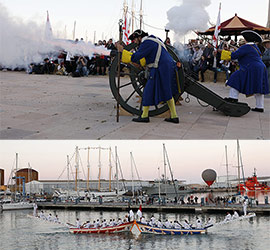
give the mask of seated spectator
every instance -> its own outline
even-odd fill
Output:
[[[84,56],[80,56],[77,61],[77,63],[76,61],[77,67],[75,73],[80,75],[81,76],[88,76],[87,64],[87,60]]]
[[[44,60],[44,64],[42,68],[42,73],[45,74],[52,74],[54,73],[55,65],[51,62],[50,62],[49,58],[45,58]]]
[[[198,80],[198,72],[199,62],[200,62],[203,51],[200,49],[198,45],[196,45],[194,49],[195,49],[194,53],[189,63],[190,68],[195,74],[195,76]]]
[[[58,64],[56,75],[68,75],[68,74],[65,67],[64,62],[62,62],[59,66]]]
[[[228,61],[221,60],[220,63],[220,68],[222,72],[223,70],[226,74],[226,80],[225,84],[229,79],[229,78],[231,71],[229,70],[230,68],[231,63],[232,62]]]

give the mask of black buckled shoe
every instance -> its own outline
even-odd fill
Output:
[[[149,117],[141,118],[143,117],[136,117],[138,118],[133,118],[132,121],[137,122],[146,123],[150,122],[150,121]]]
[[[179,118],[177,117],[175,118],[165,118],[165,120],[164,121],[178,124],[179,122]]]
[[[225,101],[233,103],[237,103],[238,101],[238,99],[235,99],[230,97],[228,98],[224,98]]]
[[[263,113],[264,111],[264,109],[262,108],[252,108],[251,110],[256,112],[260,112]]]

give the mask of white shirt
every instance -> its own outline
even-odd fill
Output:
[[[234,219],[239,218],[239,214],[235,211],[232,217]]]
[[[183,224],[184,228],[186,229],[190,229],[191,228],[189,224],[184,221]]]
[[[157,223],[157,227],[162,228],[163,225],[162,224],[159,220]]]
[[[226,221],[230,221],[232,218],[231,214],[227,214],[225,218]]]
[[[79,220],[77,220],[76,223],[76,227],[79,228],[81,227],[81,224]]]
[[[202,224],[200,219],[197,219],[196,222],[196,228],[202,228]]]
[[[174,224],[174,228],[177,229],[181,229],[181,227],[179,223],[175,222]]]

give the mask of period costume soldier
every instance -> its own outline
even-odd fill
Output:
[[[246,94],[247,96],[254,95],[256,100],[256,107],[251,110],[253,111],[260,112],[264,112],[264,95],[269,93],[268,79],[266,67],[263,62],[261,58],[262,54],[255,42],[263,42],[261,37],[258,33],[248,30],[241,33],[245,39],[247,43],[234,52],[231,52],[223,50],[221,59],[230,59],[234,60],[237,59],[240,65],[240,69],[232,74],[227,83],[227,85],[231,87],[230,91],[229,96],[226,100],[232,102],[237,102],[238,100],[239,93]]]
[[[263,41],[263,44],[265,48],[265,52],[263,54],[262,59],[265,65],[266,65],[268,76],[268,80],[269,90],[270,88],[270,40],[268,39]],[[269,93],[268,95],[265,95],[265,98],[270,98],[270,97]]]
[[[123,50],[122,57],[122,61],[126,63],[135,62],[140,62],[142,66],[146,65],[149,70],[149,74],[148,79],[146,85],[144,89],[142,101],[143,108],[143,112],[141,116],[132,120],[138,122],[149,122],[149,118],[148,116],[149,110],[149,106],[156,105],[162,102],[167,102],[170,110],[171,114],[170,118],[166,118],[165,121],[175,123],[179,123],[179,119],[176,113],[174,100],[173,95],[177,93],[176,72],[175,74],[176,66],[176,62],[172,58],[168,52],[163,42],[158,38],[152,35],[150,36],[145,32],[141,30],[137,30],[130,35],[129,39],[140,45],[138,51],[132,53],[126,50]],[[121,51],[122,50],[121,45],[118,45],[118,50]]]

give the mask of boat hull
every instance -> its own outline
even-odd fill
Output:
[[[17,203],[10,203],[2,204],[3,211],[10,210],[20,210],[29,209],[33,209],[33,203],[21,202]]]
[[[134,222],[134,224],[131,230],[131,232],[136,232],[137,235],[138,231],[140,232],[138,233],[145,234],[166,235],[186,235],[201,234],[205,234],[207,233],[207,229],[206,228],[202,229],[171,229],[154,227],[148,226],[150,225],[143,224],[139,222]]]
[[[71,228],[69,229],[71,233],[76,234],[111,234],[125,232],[129,232],[133,224],[133,222],[129,222],[116,226],[111,226],[103,228]]]

